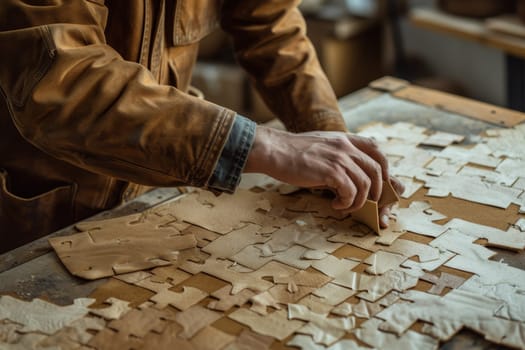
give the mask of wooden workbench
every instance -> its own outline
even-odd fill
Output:
[[[488,128],[496,128],[495,124],[518,122],[525,119],[525,115],[488,105],[459,99],[453,96],[443,95],[433,91],[421,90],[404,82],[387,78],[373,83],[369,87],[340,99],[340,105],[349,129],[354,130],[373,121],[392,123],[402,121],[413,123],[430,129],[462,134],[466,136],[465,142],[470,143],[478,135]],[[47,242],[48,237],[70,234],[75,231],[71,228],[66,228],[43,238],[4,254],[0,256],[0,294],[10,294],[28,300],[38,297],[45,298],[59,304],[69,304],[76,298],[90,295],[95,289],[103,284],[107,280],[85,281],[71,276],[64,268]],[[166,188],[154,190],[118,208],[98,215],[105,218],[141,211],[151,206],[165,202],[177,197],[181,192],[177,189]],[[501,348],[487,342],[480,337],[467,331],[462,331],[448,343],[444,345],[442,349],[460,348],[465,349],[492,349]],[[449,112],[458,110],[458,104],[473,103],[472,107],[481,115],[494,115],[494,119],[491,123]],[[509,265],[525,269],[525,253],[518,254],[506,251],[500,251],[494,260],[504,259]],[[504,215],[517,215],[504,210],[487,208],[487,221],[483,223],[497,226],[498,220],[503,220]],[[432,106],[428,100],[429,94],[440,101]],[[418,101],[418,93],[426,97]]]

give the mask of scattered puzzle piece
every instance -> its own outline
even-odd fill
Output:
[[[168,304],[178,309],[183,311],[194,305],[208,296],[207,293],[197,288],[192,287],[184,286],[183,291],[179,293],[166,289],[161,291],[150,298],[151,301],[155,302],[156,308],[160,309],[165,308]]]
[[[270,336],[278,340],[283,340],[292,334],[304,325],[304,323],[300,321],[287,319],[287,312],[284,310],[279,310],[265,316],[262,316],[254,312],[247,309],[242,308],[237,310],[236,310],[228,315],[229,318],[247,326],[259,334]]]
[[[56,332],[88,314],[89,310],[87,307],[92,304],[95,300],[86,298],[75,299],[73,305],[63,306],[55,305],[39,299],[35,299],[31,302],[27,302],[8,296],[0,296],[0,320],[6,319],[24,326],[19,331],[23,333],[38,332],[50,335]]]

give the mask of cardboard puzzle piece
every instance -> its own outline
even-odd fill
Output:
[[[449,251],[461,255],[471,257],[479,257],[483,259],[488,259],[495,255],[496,253],[479,244],[473,243],[476,239],[475,237],[467,235],[456,229],[450,229],[429,243],[430,245],[439,249],[442,251]]]
[[[205,246],[202,250],[209,254],[215,258],[229,258],[248,246],[258,243],[265,243],[272,238],[268,235],[259,234],[260,226],[253,224],[249,224],[242,228],[234,230],[222,236]]]
[[[20,339],[20,335],[19,331],[23,328],[23,325],[12,322],[6,319],[0,321],[0,343],[16,343]]]
[[[495,312],[502,306],[503,302],[461,290],[455,289],[442,297],[418,291],[410,291],[401,297],[412,302],[410,304],[402,303],[395,304],[379,313],[377,317],[387,320],[381,329],[401,334],[417,320],[421,320],[432,324],[432,326],[426,326],[424,331],[441,340],[448,340],[461,328],[466,327],[485,336],[489,340],[496,343],[516,347],[520,347],[524,344],[525,324],[520,322],[505,320],[499,317],[495,316]]]
[[[236,294],[246,288],[259,292],[262,292],[267,290],[273,286],[271,282],[264,280],[258,275],[251,272],[244,273],[235,271],[230,268],[232,262],[225,260],[218,260],[208,259],[202,264],[197,264],[192,262],[188,262],[180,268],[192,274],[202,272],[225,281],[231,283],[233,287],[231,293]]]
[[[410,123],[398,122],[393,124],[373,123],[367,125],[360,129],[358,135],[366,137],[373,138],[376,142],[383,143],[393,140],[403,141],[403,142],[414,146],[422,142],[428,138],[427,129]]]
[[[268,315],[267,308],[270,307],[276,310],[281,310],[281,307],[277,301],[272,294],[267,291],[257,294],[250,298],[250,302],[252,303],[250,310],[255,312],[261,315]]]
[[[234,341],[234,342],[225,347],[224,350],[268,350],[274,341],[271,337],[258,334],[244,328],[241,333]]]
[[[182,292],[178,293],[172,291],[168,289],[164,289],[151,297],[150,300],[156,304],[155,307],[159,309],[162,309],[169,305],[183,311],[196,304],[208,296],[208,293],[194,287],[184,286]]]
[[[515,203],[522,206],[522,204],[518,197],[523,191],[511,187],[507,187],[496,184],[492,184],[485,182],[478,178],[458,175],[450,174],[444,174],[438,177],[432,176],[422,176],[417,178],[425,182],[425,187],[429,189],[426,195],[434,197],[446,197],[450,195],[456,198],[462,199],[473,202],[493,206],[499,208],[506,209],[510,204]]]
[[[305,350],[370,350],[370,348],[360,346],[352,340],[346,339],[341,340],[328,347],[314,342],[311,336],[299,334],[296,334],[291,340],[287,342],[287,345],[299,348]]]
[[[330,345],[343,337],[347,332],[355,327],[355,319],[352,317],[339,317],[327,318],[326,315],[315,313],[303,305],[297,304],[288,304],[288,318],[300,320],[308,322],[296,332],[311,335],[314,341],[314,342],[326,345]]]
[[[418,277],[411,276],[402,271],[391,270],[380,276],[375,276],[371,278],[366,278],[367,276],[354,273],[356,277],[356,290],[363,290],[357,296],[362,299],[366,300],[370,302],[375,302],[393,290],[402,292],[415,287],[418,281]]]
[[[73,235],[50,238],[49,242],[70,273],[76,276],[88,279],[95,279],[169,264],[176,259],[180,250],[196,247],[196,241],[194,235],[180,235],[179,231],[172,227],[159,226],[157,214],[139,216],[135,215],[118,219],[110,219],[106,227],[105,221],[81,224],[76,225],[89,230]]]
[[[274,253],[269,250],[267,245],[253,245],[245,247],[245,248],[230,259],[242,265],[255,270],[260,268],[270,262],[278,262],[300,269],[306,269],[311,266],[313,260],[307,260],[303,258],[308,253],[309,249],[302,246],[296,245],[293,246],[287,250]]]
[[[466,138],[462,135],[455,134],[449,133],[438,131],[434,132],[424,140],[420,142],[420,144],[429,146],[444,147],[449,146],[454,143],[460,143]]]
[[[427,262],[439,259],[440,255],[438,249],[425,244],[405,239],[397,239],[395,242],[388,246],[381,247],[381,249],[387,252],[400,254],[408,258],[412,257],[417,256],[420,262]]]
[[[396,232],[412,232],[418,234],[432,237],[436,237],[446,231],[446,227],[434,223],[434,221],[445,219],[446,216],[434,210],[432,210],[430,204],[426,202],[417,201],[415,202],[411,202],[408,208],[393,208],[392,213],[394,220],[390,220],[389,230]],[[378,243],[389,245],[389,242],[379,241]]]
[[[132,309],[129,306],[129,302],[118,299],[119,298],[110,297],[103,303],[111,306],[98,309],[90,309],[90,313],[97,316],[101,317],[107,320],[113,320],[118,319],[126,313]]]
[[[142,310],[133,309],[127,313],[120,319],[111,321],[108,325],[108,327],[122,335],[127,335],[142,338],[150,331],[155,331],[160,334],[164,329],[166,325],[165,316],[165,312],[152,308],[146,308]]]
[[[225,234],[242,227],[249,223],[257,224],[262,227],[261,232],[267,233],[275,231],[279,227],[286,225],[288,220],[268,215],[273,206],[270,203],[271,196],[270,192],[258,194],[247,190],[239,189],[234,196],[227,194],[222,194],[217,197],[210,192],[198,190],[193,193],[187,195],[183,198],[163,206],[161,210],[162,213],[168,213],[178,218],[179,221],[184,221],[217,233]],[[291,200],[285,197],[278,200],[285,201]],[[274,196],[279,196],[279,194],[274,194]]]
[[[394,334],[381,331],[379,328],[384,322],[376,318],[373,318],[361,324],[360,328],[356,329],[354,333],[359,340],[377,349],[406,350],[433,350],[438,349],[439,341],[427,335],[424,335],[411,330],[404,332],[400,337]]]
[[[495,315],[506,319],[525,322],[525,295],[520,287],[507,283],[499,283],[491,285],[488,285],[482,282],[478,276],[473,276],[462,284],[458,289],[473,293],[504,302],[504,305],[496,311]]]
[[[222,349],[235,340],[235,336],[229,334],[219,330],[216,328],[209,326],[200,331],[191,341],[191,343],[194,349],[203,350],[211,350]]]
[[[218,299],[210,302],[207,307],[213,310],[226,311],[230,309],[234,306],[242,306],[256,294],[256,293],[248,289],[244,289],[239,292],[235,294],[231,294],[232,286],[227,285],[210,294],[215,298]]]
[[[285,305],[298,302],[299,300],[313,292],[316,288],[302,286],[298,286],[292,283],[287,285],[281,284],[276,285],[269,289],[268,293],[272,295],[273,298],[277,303]]]
[[[501,161],[501,159],[490,154],[493,151],[487,145],[483,144],[476,144],[474,147],[468,148],[460,146],[450,146],[442,150],[437,156],[437,157],[451,160],[456,163],[460,163],[464,165],[469,164],[474,164],[490,168],[496,168]]]
[[[465,281],[465,279],[456,275],[453,275],[445,272],[441,272],[439,276],[434,275],[428,273],[420,277],[420,279],[429,282],[434,285],[427,291],[427,293],[439,295],[445,290],[445,288],[455,289],[461,286]]]
[[[380,302],[371,303],[364,300],[360,300],[359,303],[355,304],[352,305],[352,313],[355,317],[369,319],[371,318],[381,311],[383,308],[380,303]]]
[[[499,157],[504,156],[510,158],[518,158],[525,159],[525,150],[521,147],[516,147],[516,145],[521,145],[525,136],[525,129],[522,125],[518,125],[511,129],[497,129],[487,130],[486,133],[488,137],[483,138],[484,143],[494,157]]]
[[[439,252],[439,259],[433,260],[426,262],[419,262],[409,259],[401,264],[401,270],[410,275],[415,277],[419,277],[423,275],[427,272],[431,272],[437,269],[448,261],[456,255],[456,254],[446,250]]]
[[[320,302],[324,304],[333,306],[341,303],[357,293],[356,292],[348,288],[343,287],[333,283],[328,283],[322,287],[312,292],[312,294],[320,298]],[[328,308],[327,312],[332,308]]]
[[[100,331],[104,329],[106,324],[104,320],[100,318],[88,317],[84,317],[73,322],[73,323],[54,334],[41,341],[38,345],[43,348],[50,347],[78,349],[83,345],[86,345],[92,339],[93,335],[90,331]]]
[[[143,340],[139,338],[134,336],[130,336],[128,333],[115,331],[108,328],[106,328],[99,332],[92,338],[88,344],[89,348],[109,350],[134,349],[138,349],[143,348],[144,344]]]
[[[168,283],[174,286],[179,284],[191,277],[191,275],[183,271],[172,265],[169,266],[159,267],[151,270],[152,275],[150,279],[151,282],[160,283]]]
[[[370,274],[375,275],[381,275],[387,272],[387,271],[399,269],[399,266],[408,258],[404,256],[399,254],[386,252],[380,250],[367,257],[363,262],[366,264],[370,265],[365,271]]]
[[[177,335],[183,339],[189,339],[191,338],[200,331],[210,325],[217,320],[222,317],[222,314],[210,310],[199,305],[196,305],[189,308],[182,312],[177,313],[174,318],[177,323],[183,327],[182,331]]]
[[[457,255],[445,263],[445,266],[472,273],[477,275],[480,281],[486,285],[509,284],[514,285],[524,290],[525,290],[525,271],[517,268],[512,267],[500,262],[489,260],[484,260],[478,257],[468,257],[460,255]]]
[[[288,320],[287,313],[285,310],[279,310],[264,316],[262,316],[254,312],[244,308],[240,308],[229,314],[227,317],[248,327],[258,334],[269,336],[281,341],[291,335],[303,326],[304,322],[296,320]]]
[[[324,274],[302,270],[300,270],[295,274],[291,276],[274,276],[274,283],[279,284],[287,284],[290,282],[292,282],[299,286],[318,288],[324,285],[333,279]]]
[[[40,299],[35,299],[30,302],[26,302],[6,295],[0,297],[0,320],[8,320],[23,326],[18,332],[25,333],[38,332],[49,335],[53,334],[77,320],[87,315],[89,311],[88,307],[96,300],[87,298],[75,299],[73,305],[63,306],[59,306]]]
[[[448,222],[445,227],[457,230],[464,234],[472,237],[476,239],[483,238],[487,240],[487,246],[517,250],[521,250],[525,249],[525,234],[518,229],[511,226],[506,232],[495,228],[455,218]]]

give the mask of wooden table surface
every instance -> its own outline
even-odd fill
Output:
[[[484,20],[464,17],[451,15],[438,10],[427,8],[417,8],[412,10],[409,16],[410,20],[414,25],[472,41],[491,47],[498,49],[521,58],[525,58],[525,38],[504,34],[490,30],[487,26]]]
[[[28,300],[38,297],[42,297],[61,305],[70,304],[75,298],[88,296],[99,286],[108,280],[86,281],[71,276],[59,261],[47,242],[49,237],[70,234],[75,231],[71,226],[0,256],[0,294],[9,294]],[[488,128],[496,128],[493,124],[445,111],[447,106],[431,107],[396,97],[394,92],[407,87],[407,83],[387,78],[373,84],[374,88],[366,88],[340,99],[340,105],[349,128],[352,132],[364,125],[374,121],[388,123],[404,121],[435,130],[462,134],[466,136],[465,142],[470,143],[478,135]],[[99,217],[108,218],[141,211],[147,208],[176,198],[180,193],[179,189],[166,188],[154,190],[116,209],[96,215]],[[497,349],[502,347],[489,343],[476,334],[463,330],[442,347],[442,349]],[[518,254],[495,249],[498,253],[494,260],[504,259],[509,265],[525,269],[525,253]]]

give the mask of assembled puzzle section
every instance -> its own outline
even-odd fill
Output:
[[[522,256],[525,245],[525,218],[519,213],[523,206],[524,176],[519,167],[525,160],[525,153],[505,141],[522,137],[525,127],[487,132],[478,145],[464,146],[452,145],[464,139],[457,135],[431,132],[421,127],[402,123],[390,125],[375,124],[361,133],[375,138],[390,159],[392,172],[411,184],[410,193],[392,211],[389,228],[377,234],[375,230],[330,207],[330,200],[306,191],[279,191],[280,185],[265,179],[261,188],[216,196],[204,191],[194,191],[175,201],[136,215],[77,225],[79,234],[52,240],[53,247],[71,273],[88,278],[114,276],[94,294],[98,300],[78,299],[73,305],[61,307],[39,300],[27,302],[4,296],[0,298],[0,349],[27,349],[270,349],[296,348],[307,349],[436,349],[464,328],[473,330],[489,341],[504,346],[525,349],[525,271],[494,259],[497,247]],[[494,227],[476,213],[481,205],[482,213],[495,213],[509,219]],[[463,198],[461,210],[446,204],[458,202],[453,197]]]

